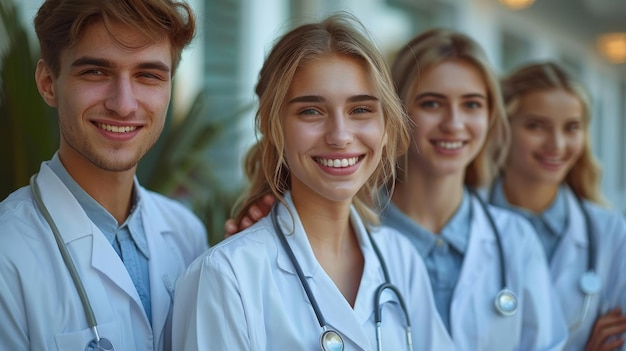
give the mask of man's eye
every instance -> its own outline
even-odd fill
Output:
[[[100,76],[104,75],[104,72],[102,70],[94,69],[90,69],[85,71],[84,72],[83,70],[82,75],[87,75]]]

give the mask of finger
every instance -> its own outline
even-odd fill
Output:
[[[262,201],[263,203],[269,207],[270,207],[274,204],[276,199],[275,198],[273,194],[267,194],[263,196]]]
[[[247,216],[243,218],[240,223],[240,230],[243,230],[251,226],[254,222]]]
[[[262,212],[257,205],[252,205],[249,209],[248,211],[248,215],[252,220],[257,221],[264,216]]]
[[[617,349],[623,345],[624,343],[624,339],[616,339],[618,340],[614,340],[608,343],[603,344],[598,350],[599,351],[612,351]]]
[[[236,222],[235,223],[234,219],[228,219],[225,223],[224,227],[225,229],[225,235],[224,237],[226,238],[233,234],[235,234],[238,230],[238,228]]]

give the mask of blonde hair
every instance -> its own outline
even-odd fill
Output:
[[[514,116],[520,107],[520,97],[531,92],[553,89],[562,89],[577,97],[583,106],[584,146],[582,154],[565,177],[565,181],[579,197],[601,204],[607,204],[600,191],[601,171],[599,163],[593,154],[590,141],[589,126],[591,122],[590,98],[584,86],[562,67],[553,62],[529,64],[519,68],[502,80],[502,86],[503,94],[506,105],[506,110],[509,117]]]
[[[406,108],[411,90],[420,80],[420,74],[443,62],[453,60],[461,60],[475,66],[481,73],[487,86],[489,114],[489,129],[486,141],[478,154],[466,168],[465,179],[465,184],[471,187],[478,187],[488,184],[494,177],[505,158],[510,137],[509,127],[505,117],[505,112],[498,79],[489,64],[485,53],[478,43],[466,35],[446,29],[433,29],[420,34],[404,46],[398,53],[392,65],[392,76],[396,86],[398,95]]]
[[[311,61],[330,54],[338,54],[355,59],[364,65],[370,74],[380,96],[387,138],[387,143],[383,149],[380,163],[370,178],[356,196],[353,203],[366,224],[373,225],[379,224],[379,218],[374,208],[374,198],[378,193],[377,189],[388,180],[395,176],[395,162],[399,154],[406,152],[410,140],[408,120],[396,95],[386,61],[367,35],[363,25],[353,16],[344,12],[339,12],[318,23],[304,24],[289,31],[276,43],[266,59],[260,73],[255,93],[260,101],[255,120],[257,129],[261,136],[259,140],[249,151],[245,160],[245,170],[250,183],[250,189],[239,202],[237,214],[234,219],[239,223],[246,214],[249,207],[260,200],[265,194],[271,193],[284,203],[284,195],[290,188],[290,172],[284,156],[284,138],[280,115],[289,88],[297,70]]]

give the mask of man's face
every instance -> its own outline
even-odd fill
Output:
[[[171,93],[171,80],[172,68],[171,45],[167,39],[154,43],[137,31],[119,23],[112,23],[108,32],[102,22],[96,22],[86,27],[77,44],[62,51],[58,77],[54,76],[44,62],[39,62],[36,76],[38,87],[45,101],[51,106],[57,108],[61,135],[59,156],[70,173],[92,174],[102,171],[115,172],[134,171],[140,159],[156,142],[163,128]],[[113,34],[124,46],[111,38]]]

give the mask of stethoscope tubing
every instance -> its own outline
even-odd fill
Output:
[[[597,290],[593,291],[583,286],[584,276],[581,279],[581,290],[584,296],[582,308],[578,318],[575,323],[569,326],[569,330],[573,331],[581,326],[588,313],[591,303],[591,298],[600,288],[601,281],[595,269],[596,251],[596,244],[593,238],[592,231],[593,231],[591,218],[589,212],[585,207],[582,199],[578,194],[574,193],[575,198],[578,206],[583,215],[588,245],[587,250],[587,268],[586,275],[590,275],[592,279],[597,286]],[[493,182],[489,188],[488,199],[489,203],[494,203],[494,188],[497,182]],[[481,200],[479,195],[477,198]]]
[[[33,175],[30,179],[30,185],[33,192],[35,201],[38,207],[45,219],[48,223],[53,233],[56,242],[64,262],[69,272],[81,301],[89,328],[93,330],[96,336],[99,337],[96,326],[97,326],[97,321],[82,281],[78,273],[75,265],[64,243],[58,228],[47,208],[43,202],[39,188],[36,182],[36,175]]]
[[[301,268],[299,264],[293,264],[294,268],[304,290],[314,310],[318,322],[322,328],[326,328],[328,325],[323,315],[307,281]],[[281,244],[284,248],[289,257],[292,262],[297,262],[296,258],[293,252],[287,242],[284,234],[278,222],[276,211],[277,213],[276,205],[272,210],[272,222],[274,227],[278,232],[278,236],[281,242]]]
[[[506,273],[507,269],[505,259],[504,251],[501,237],[500,233],[491,214],[488,209],[487,205],[484,201],[474,190],[470,190],[472,197],[476,198],[480,205],[488,220],[493,232],[495,237],[499,255],[500,261],[501,270],[500,275],[501,287],[503,290],[508,288],[507,287]]]
[[[87,323],[94,335],[94,340],[87,345],[86,349],[92,347],[98,351],[115,350],[115,348],[108,339],[100,337],[97,326],[97,321],[91,304],[79,274],[68,250],[64,243],[59,230],[49,211],[43,201],[39,187],[36,181],[37,173],[30,178],[30,186],[33,193],[33,197],[37,206],[41,212],[44,218],[50,227],[65,265],[69,272],[80,299]],[[95,342],[95,346],[91,345]]]

